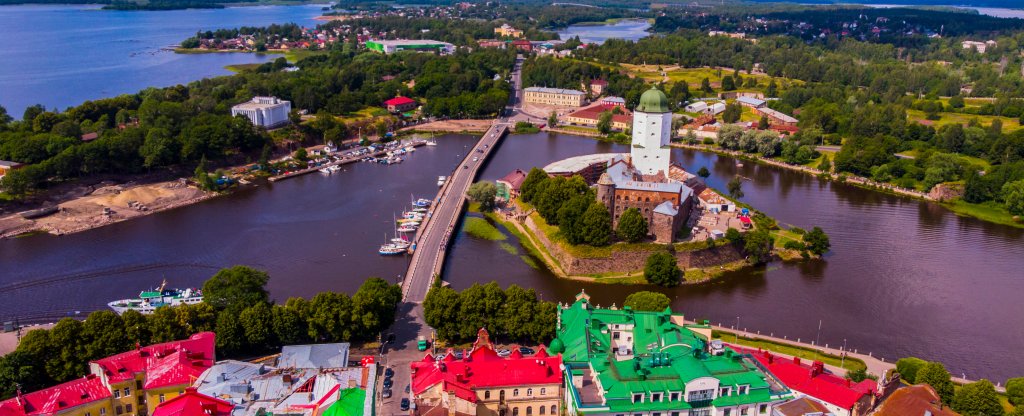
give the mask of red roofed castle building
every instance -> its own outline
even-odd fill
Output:
[[[128,415],[154,415],[154,411],[160,404],[184,393],[205,370],[213,365],[215,358],[215,334],[211,332],[202,332],[183,340],[147,346],[91,362],[89,366],[90,373],[82,378],[0,402],[0,416],[53,415],[109,416]]]
[[[415,399],[416,407],[415,414],[425,416],[459,415],[474,416],[556,416],[561,414],[561,355],[551,356],[542,346],[534,356],[525,357],[515,348],[507,358],[500,357],[490,342],[487,330],[481,329],[471,351],[465,354],[463,359],[457,359],[451,350],[440,361],[428,354],[422,360],[411,363],[411,391]]]

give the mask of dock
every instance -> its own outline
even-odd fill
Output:
[[[306,168],[270,177],[268,180],[271,182],[292,178],[319,171],[321,169],[333,166],[339,166],[348,164],[358,162],[367,157],[378,157],[394,150],[392,149],[383,149],[369,154],[357,155],[349,157],[342,157],[338,160],[324,164]],[[426,145],[428,141],[421,139],[417,139],[405,143],[405,146],[419,147]],[[361,150],[367,147],[362,147],[354,150]]]

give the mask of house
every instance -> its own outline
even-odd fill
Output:
[[[768,415],[775,406],[793,397],[788,390],[759,368],[753,360],[728,348],[720,356],[710,352],[711,328],[705,325],[685,324],[683,316],[668,309],[661,311],[638,311],[627,308],[602,308],[593,306],[586,292],[581,292],[572,305],[558,304],[556,337],[551,344],[551,352],[561,351],[564,363],[566,414],[570,416],[609,415],[660,415],[669,416],[692,415]]]
[[[826,372],[823,363],[816,361],[807,366],[798,357],[790,358],[779,357],[767,351],[740,349],[756,359],[758,363],[797,395],[809,397],[822,403],[837,416],[866,416],[876,404],[876,394],[878,390],[878,382],[870,379],[855,383],[845,378]]]
[[[594,126],[598,124],[601,114],[607,111],[620,110],[617,114],[613,112],[611,129],[615,130],[622,131],[631,127],[633,120],[631,113],[627,110],[614,104],[597,104],[574,112],[566,116],[565,121],[569,124],[573,125]]]
[[[710,188],[705,188],[698,196],[698,202],[702,208],[710,212],[736,212],[736,206],[734,202],[725,198]]]
[[[543,347],[539,347],[535,355],[524,357],[517,348],[513,348],[509,356],[504,358],[500,357],[489,340],[489,333],[481,328],[471,350],[463,354],[463,358],[457,359],[451,349],[440,360],[428,353],[422,360],[411,362],[411,391],[417,414],[496,416],[561,416],[562,390],[561,355],[552,355]]]
[[[528,174],[520,169],[516,169],[495,182],[497,183],[498,193],[498,197],[508,201],[516,197],[520,194],[521,186]]]
[[[193,387],[188,387],[183,394],[173,398],[157,406],[152,416],[196,416],[200,415],[215,416],[230,416],[235,406],[229,402],[201,394]]]
[[[610,105],[619,107],[625,109],[625,105],[626,103],[624,98],[615,96],[609,96],[602,98],[599,102],[604,105]]]
[[[253,125],[268,128],[276,127],[289,123],[288,117],[291,110],[291,102],[286,100],[281,100],[276,97],[266,97],[256,96],[251,101],[239,104],[232,107],[231,112],[232,116],[237,116],[241,115],[249,119]]]
[[[602,95],[608,86],[608,81],[601,79],[595,79],[590,81],[589,88],[591,93],[595,95]]]
[[[743,106],[750,108],[761,108],[766,105],[766,101],[761,99],[751,97],[741,96],[736,99],[736,102]]]
[[[153,414],[157,406],[182,394],[192,381],[212,365],[214,360],[215,336],[213,332],[202,332],[184,340],[146,346],[91,362],[89,366],[89,374],[82,378],[0,402],[0,414],[8,416],[64,414],[113,416],[125,414]]]
[[[89,142],[95,140],[99,137],[99,133],[97,132],[89,132],[91,133],[86,133],[82,135],[81,135],[80,139],[84,142]]]
[[[521,40],[516,40],[511,43],[513,47],[521,51],[529,52],[533,50],[533,44],[527,40],[523,40],[519,39]]]
[[[11,171],[17,169],[24,167],[22,163],[7,161],[0,160],[0,178],[1,178]]]
[[[941,403],[941,399],[932,387],[926,384],[919,384],[897,389],[881,404],[873,415],[878,416],[915,416],[919,415],[946,416],[958,416],[960,415]]]
[[[789,115],[767,107],[762,107],[758,108],[753,108],[754,115],[755,114],[767,117],[770,125],[775,126],[795,127],[799,123],[797,119]]]
[[[529,87],[524,90],[524,102],[538,104],[560,106],[579,107],[583,105],[586,94],[582,91],[567,89],[536,87]]]
[[[986,53],[987,49],[991,47],[995,47],[997,44],[997,42],[993,40],[989,40],[984,42],[978,41],[974,41],[966,40],[961,43],[963,49],[972,49],[977,52],[982,54]]]
[[[825,405],[821,403],[806,397],[802,397],[779,405],[774,408],[771,416],[835,416]]]
[[[495,28],[494,31],[495,34],[500,37],[519,38],[523,36],[524,31],[515,28],[507,24],[502,24],[502,26]]]
[[[410,98],[402,96],[397,96],[397,97],[387,100],[382,104],[390,113],[401,113],[415,109],[417,105],[416,101]]]
[[[708,107],[707,103],[703,101],[696,101],[685,106],[684,110],[687,112],[694,113],[704,112]]]
[[[499,40],[479,40],[478,43],[479,47],[484,48],[500,48],[504,49],[506,46],[506,42]]]

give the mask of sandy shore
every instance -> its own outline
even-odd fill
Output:
[[[0,356],[2,356],[12,352],[17,348],[19,342],[20,336],[24,336],[28,332],[35,329],[48,329],[52,328],[54,324],[50,323],[51,324],[46,324],[26,326],[17,331],[7,332],[0,333]]]
[[[184,180],[177,180],[141,185],[111,185],[98,188],[86,195],[57,204],[61,211],[51,215],[36,219],[24,219],[17,213],[0,218],[0,238],[12,237],[24,233],[41,231],[56,235],[62,235],[86,230],[206,200],[216,195],[186,184]]]
[[[401,129],[403,131],[443,132],[452,132],[456,133],[463,132],[485,132],[493,125],[493,120],[441,120],[417,125]]]

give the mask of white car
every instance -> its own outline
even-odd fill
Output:
[[[477,162],[479,160],[478,157],[474,157],[472,160],[473,162]]]

